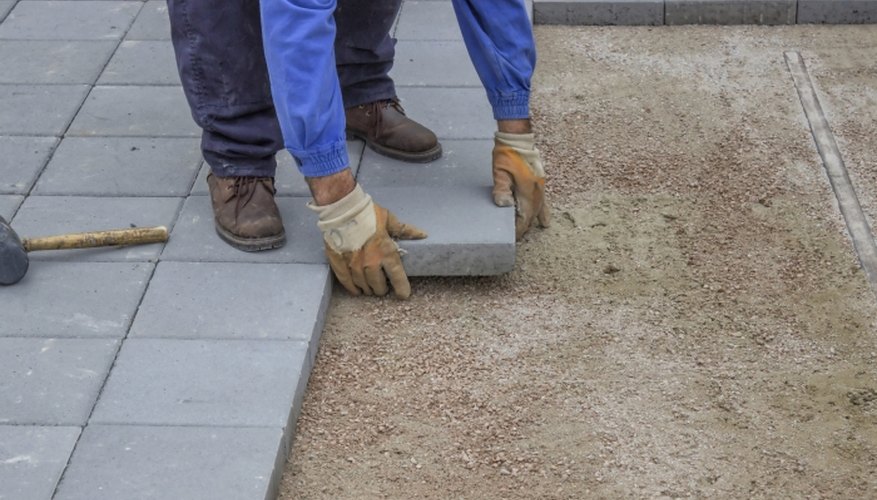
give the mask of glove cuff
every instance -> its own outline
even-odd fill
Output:
[[[521,134],[517,134],[501,132],[495,132],[495,142],[511,148],[521,156],[530,167],[534,174],[538,177],[545,177],[544,168],[539,150],[535,146],[535,134],[531,133]]]
[[[313,202],[308,203],[308,207],[318,214],[319,220],[317,224],[323,235],[324,240],[331,249],[338,253],[357,251],[376,233],[377,225],[374,203],[371,198],[358,183],[353,191],[338,201],[329,205],[318,206]]]

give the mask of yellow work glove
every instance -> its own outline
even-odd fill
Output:
[[[307,205],[319,215],[318,227],[322,231],[329,263],[339,282],[353,295],[365,294],[382,296],[388,293],[388,278],[397,297],[404,299],[410,296],[411,288],[401,261],[400,250],[393,238],[409,240],[426,238],[427,234],[416,227],[400,223],[396,217],[386,209],[374,203],[358,184],[351,193],[331,205],[318,206],[311,202]]]
[[[550,222],[550,211],[545,192],[545,175],[539,151],[535,146],[534,134],[516,134],[496,132],[493,154],[493,178],[494,182],[493,195],[495,204],[499,206],[516,206],[516,237],[519,241],[536,220],[543,227],[548,227]]]

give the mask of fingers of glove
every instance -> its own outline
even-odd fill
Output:
[[[354,284],[363,291],[362,293],[369,296],[373,294],[371,287],[369,285],[365,275],[365,270],[363,260],[363,249],[352,253],[349,264],[350,273]]]
[[[365,276],[368,283],[375,295],[379,296],[383,296],[387,294],[389,290],[387,282],[387,278],[380,264],[376,266],[370,266],[365,268]]]
[[[516,239],[521,240],[524,235],[530,228],[536,216],[532,199],[528,196],[523,196],[519,195],[517,199],[516,232]]]
[[[538,223],[544,228],[550,227],[551,213],[550,206],[546,195],[543,194],[542,206],[537,215]]]
[[[387,217],[386,228],[389,235],[394,238],[404,240],[415,240],[427,238],[427,233],[412,225],[401,223],[395,215],[391,212],[387,211]]]
[[[355,286],[349,269],[346,261],[343,256],[327,248],[326,253],[331,268],[337,279],[350,294],[357,296],[361,294],[360,289]]]
[[[512,193],[513,179],[510,173],[502,169],[494,168],[493,171],[493,179],[494,183],[493,192],[493,196],[495,204],[502,207],[513,206],[515,202],[514,197]]]
[[[383,267],[386,274],[390,281],[396,296],[401,299],[406,299],[410,297],[411,291],[410,283],[407,276],[398,253],[386,255],[383,262]]]

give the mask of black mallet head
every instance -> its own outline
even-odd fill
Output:
[[[0,285],[11,285],[16,283],[24,277],[28,269],[29,261],[27,253],[22,242],[16,233],[2,216],[0,216]]]

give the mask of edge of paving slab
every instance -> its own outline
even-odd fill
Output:
[[[866,24],[877,23],[877,0],[533,0],[533,20],[536,25],[590,25],[599,26],[622,25],[680,25],[695,24],[738,25],[744,24],[767,25],[796,24]]]

